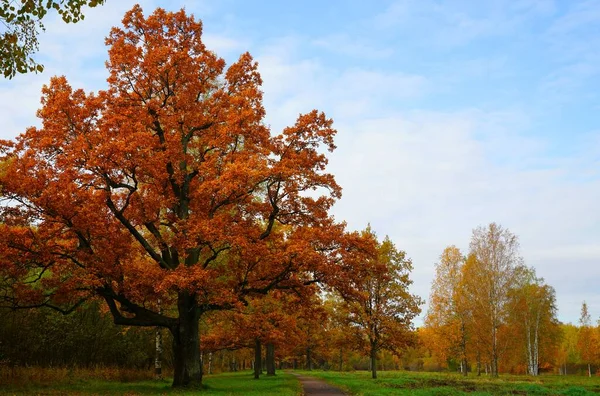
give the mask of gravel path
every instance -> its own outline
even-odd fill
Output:
[[[342,396],[347,394],[339,389],[328,384],[322,380],[297,374],[291,373],[296,376],[301,383],[303,387],[304,391],[304,395],[309,396],[329,396],[333,395]]]

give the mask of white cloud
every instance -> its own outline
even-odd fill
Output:
[[[370,41],[363,39],[357,39],[346,34],[337,33],[313,40],[312,44],[317,47],[325,49],[332,53],[345,55],[360,58],[383,60],[393,54],[394,50],[390,48],[383,47],[375,41]]]

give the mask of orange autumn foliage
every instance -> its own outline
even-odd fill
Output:
[[[295,124],[274,137],[264,122],[261,85],[257,64],[247,52],[226,69],[224,61],[202,44],[202,24],[182,11],[173,13],[158,9],[146,18],[137,5],[123,18],[123,28],[113,28],[106,41],[109,48],[107,89],[92,94],[72,87],[64,77],[55,77],[42,89],[41,128],[30,128],[13,142],[2,141],[0,183],[6,204],[2,207],[0,231],[0,271],[7,282],[2,284],[1,303],[16,307],[48,306],[65,312],[94,295],[104,299],[117,324],[167,327],[174,336],[174,386],[199,385],[202,379],[199,351],[198,322],[204,312],[237,308],[274,289],[295,289],[335,275],[333,268],[344,226],[335,223],[328,212],[342,191],[327,171],[325,150],[334,150],[332,121],[316,110],[299,116]],[[158,312],[157,299],[167,308]]]

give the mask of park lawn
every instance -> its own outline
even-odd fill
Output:
[[[597,395],[600,391],[600,377],[542,375],[536,378],[526,376],[502,375],[496,379],[484,376],[478,377],[470,375],[466,378],[454,373],[435,373],[392,371],[384,371],[378,372],[378,379],[374,380],[370,378],[370,372],[363,371],[347,372],[323,371],[297,371],[303,375],[317,377],[354,395],[468,395],[472,396],[495,395],[561,395],[570,396]]]
[[[301,386],[296,378],[292,375],[280,372],[274,377],[263,376],[258,380],[254,380],[250,371],[227,373],[205,376],[203,382],[206,388],[199,390],[173,390],[170,385],[170,381],[140,381],[128,382],[93,380],[78,380],[66,383],[59,383],[43,386],[0,386],[0,394],[7,395],[33,395],[37,394],[46,395],[141,395],[204,395],[208,396],[245,395],[254,396],[271,395],[296,396],[301,394]]]

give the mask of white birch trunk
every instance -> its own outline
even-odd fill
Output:
[[[154,363],[155,371],[155,379],[162,379],[162,360],[163,350],[162,329],[158,325],[155,329],[155,359]],[[157,302],[158,308],[158,313],[161,314],[161,301],[159,298]]]

